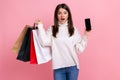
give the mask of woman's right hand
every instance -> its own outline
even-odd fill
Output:
[[[43,23],[39,20],[35,20],[33,28],[36,29],[37,29],[38,25],[38,24],[42,24]]]
[[[39,26],[37,25],[43,23],[39,20],[35,20],[34,24],[37,26]]]

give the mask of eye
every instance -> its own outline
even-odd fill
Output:
[[[58,15],[62,14],[60,13],[62,12],[58,12]]]
[[[68,14],[68,12],[66,11],[64,11],[64,14]]]

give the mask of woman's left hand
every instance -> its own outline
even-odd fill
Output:
[[[89,33],[90,33],[90,31],[86,31],[85,29],[84,35],[88,37]]]

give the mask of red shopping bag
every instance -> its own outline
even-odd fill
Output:
[[[37,64],[36,54],[34,44],[33,38],[33,34],[31,30],[31,34],[30,47],[30,64]]]

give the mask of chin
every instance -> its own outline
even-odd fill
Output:
[[[59,23],[64,24],[66,22],[61,22]]]
[[[63,24],[67,21],[60,21],[61,24]]]

